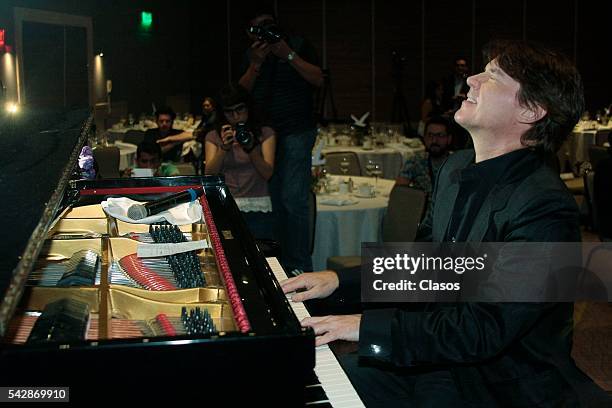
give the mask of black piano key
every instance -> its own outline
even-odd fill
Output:
[[[305,387],[304,394],[305,402],[310,403],[318,401],[325,401],[329,399],[326,394],[323,388],[319,385],[320,386]]]

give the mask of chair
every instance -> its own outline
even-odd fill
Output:
[[[610,130],[598,130],[595,137],[595,144],[598,146],[603,146],[605,142],[608,142],[610,135]]]
[[[355,152],[334,152],[325,154],[326,168],[330,174],[344,174],[341,170],[340,163],[346,158],[349,163],[349,167],[346,175],[357,176],[362,176],[361,168],[358,156]]]
[[[120,176],[119,172],[120,152],[118,148],[114,146],[107,147],[98,147],[93,150],[94,159],[97,164],[100,178],[119,178]]]
[[[125,134],[123,138],[123,142],[128,143],[130,143],[138,146],[139,144],[143,142],[145,137],[145,133],[142,131],[134,130],[130,130],[125,133]]]
[[[597,165],[600,161],[609,157],[608,148],[601,146],[591,145],[588,149],[589,162],[590,162],[593,169],[595,169]]]
[[[177,168],[181,176],[194,175],[196,175],[196,170],[193,164],[191,163],[176,163],[175,165]]]
[[[392,188],[389,198],[389,204],[386,215],[383,220],[382,233],[382,238],[383,242],[413,242],[416,236],[418,227],[426,207],[426,201],[427,197],[425,192],[408,186],[397,185]]]
[[[407,186],[399,185],[395,185],[392,190],[389,197],[389,204],[382,225],[382,238],[383,242],[413,242],[417,233],[419,223],[426,207],[426,192]],[[327,268],[334,270],[345,268],[358,266],[361,262],[361,256],[334,256],[327,259]]]

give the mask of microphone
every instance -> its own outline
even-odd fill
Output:
[[[145,204],[135,204],[129,207],[127,214],[130,219],[139,220],[149,216],[154,215],[183,203],[194,201],[203,194],[203,189],[190,189],[174,194],[168,196],[155,201],[149,202]]]

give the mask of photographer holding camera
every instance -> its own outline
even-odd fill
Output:
[[[303,38],[284,33],[278,26],[272,13],[254,13],[247,29],[247,34],[252,43],[246,55],[244,73],[238,82],[253,94],[255,102],[265,110],[266,117],[278,136],[276,158],[276,170],[270,181],[270,187],[276,224],[276,237],[282,245],[281,263],[289,271],[296,269],[304,271],[312,271],[312,264],[309,248],[308,196],[310,187],[311,169],[311,156],[316,134],[316,126],[313,113],[313,89],[323,84],[323,75],[313,46]]]
[[[273,129],[260,124],[251,112],[249,94],[241,85],[231,84],[221,90],[221,101],[223,114],[217,124],[217,128],[207,133],[205,139],[206,174],[224,173],[225,181],[253,235],[259,239],[273,239],[272,203],[268,189],[268,181],[273,174],[275,155],[276,137]]]

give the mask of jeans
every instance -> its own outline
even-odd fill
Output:
[[[286,270],[300,269],[304,271],[312,271],[312,265],[309,234],[309,213],[308,198],[311,182],[311,156],[317,130],[313,129],[278,138],[274,174],[270,181],[270,190],[275,220],[275,236],[281,246],[281,257],[280,261]]]
[[[249,212],[241,212],[244,219],[247,224],[250,231],[254,238],[259,239],[270,239],[270,240],[274,238],[273,218],[273,214],[269,212],[264,212],[253,211]]]

